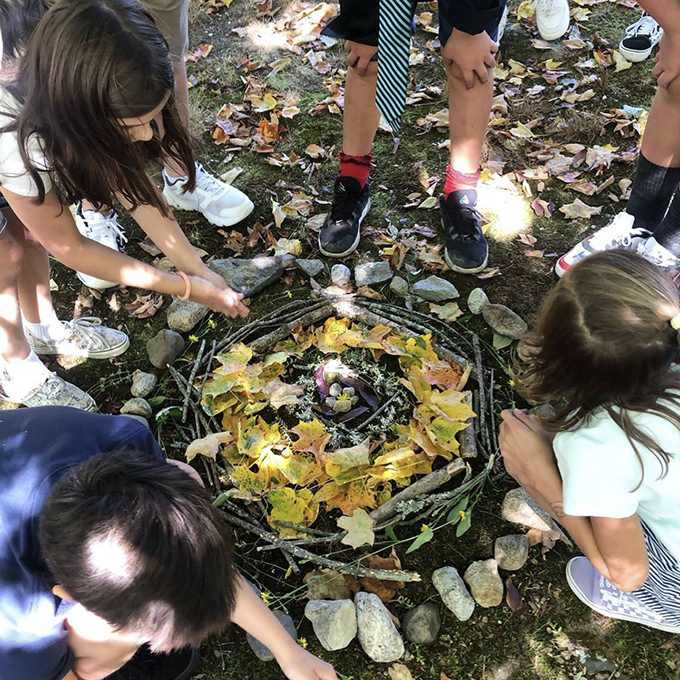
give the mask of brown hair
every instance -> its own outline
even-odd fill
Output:
[[[38,141],[62,204],[73,203],[85,198],[97,206],[111,206],[118,195],[135,207],[149,204],[169,216],[169,207],[146,170],[150,161],[172,158],[188,169],[188,190],[195,188],[195,164],[189,136],[179,118],[174,101],[174,75],[167,44],[150,15],[135,0],[60,0],[43,16],[28,41],[16,81],[8,88],[23,106],[8,129],[18,132],[22,159],[39,190],[38,201],[44,201],[45,188],[39,174],[42,169],[32,158],[30,140]],[[150,142],[132,142],[120,120],[148,115],[170,94],[162,113],[164,135],[161,140],[157,130]]]
[[[515,378],[518,392],[531,401],[552,404],[555,415],[542,421],[548,431],[573,430],[585,423],[596,409],[602,408],[627,436],[642,466],[642,460],[636,444],[646,447],[658,457],[665,475],[671,455],[656,442],[651,435],[635,425],[630,414],[643,412],[655,414],[680,427],[680,396],[670,390],[680,389],[680,373],[670,370],[671,364],[679,359],[678,335],[669,322],[680,312],[678,293],[670,277],[658,267],[631,251],[614,250],[594,254],[570,269],[550,293],[542,306],[535,329],[524,337],[520,344]]]

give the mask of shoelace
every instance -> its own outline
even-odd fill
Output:
[[[107,216],[102,215],[103,220],[87,221],[88,230],[96,240],[100,237],[107,236],[112,233],[115,240],[121,245],[128,242],[128,240],[123,229],[117,221],[117,213],[113,212]]]
[[[214,177],[207,172],[205,170],[200,163],[196,163],[196,184],[197,188],[202,190],[209,194],[216,201],[220,200],[224,195],[230,191],[231,187],[218,182]]]
[[[101,335],[92,329],[101,326],[101,319],[94,317],[82,317],[69,321],[61,321],[69,334],[69,338],[77,340],[81,338],[90,345],[97,349],[106,349],[106,344]]]
[[[342,188],[336,189],[333,202],[331,208],[331,220],[335,222],[349,220],[354,212],[359,196],[345,185],[341,184]]]
[[[461,217],[455,233],[460,236],[462,241],[469,242],[477,240],[479,233],[478,229],[479,221],[479,211],[469,206],[461,205],[459,206]]]
[[[636,23],[629,26],[626,31],[626,37],[636,37],[643,35],[652,36],[658,29],[658,23],[650,15],[645,12],[641,18]]]
[[[644,236],[647,230],[637,228],[632,230],[627,216],[618,215],[611,224],[601,229],[598,233],[594,235],[591,241],[594,248],[603,249],[614,246],[619,245],[623,247],[630,247],[633,237]]]
[[[534,0],[533,4],[535,11],[539,12],[539,8],[547,17],[557,13],[562,4],[559,0]]]

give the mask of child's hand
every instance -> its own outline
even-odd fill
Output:
[[[377,46],[368,45],[348,40],[345,42],[345,50],[348,54],[348,65],[356,70],[360,76],[365,76],[369,67],[371,60],[378,50]]]
[[[666,31],[663,36],[660,43],[659,50],[655,58],[656,63],[653,69],[652,73],[656,79],[659,87],[668,89],[671,85],[680,75],[680,36],[675,32]]]
[[[283,672],[289,680],[338,680],[333,667],[307,651],[297,644],[293,644],[288,647],[285,653],[277,656],[277,660]]]
[[[191,292],[190,299],[203,305],[208,307],[214,311],[222,313],[232,318],[241,317],[247,317],[249,313],[248,308],[241,302],[243,295],[229,288],[220,276],[221,287],[212,282],[204,278],[196,276],[190,276],[191,288]]]
[[[466,89],[471,90],[475,85],[477,78],[483,85],[489,82],[489,69],[493,69],[496,65],[495,58],[498,48],[497,43],[492,40],[485,31],[474,36],[454,28],[451,36],[442,50],[442,57],[447,68],[454,67],[454,73],[459,72],[459,76],[464,82]]]

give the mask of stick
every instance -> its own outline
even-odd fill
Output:
[[[290,555],[286,550],[281,550],[284,557],[288,563],[294,574],[300,574],[300,569],[294,559],[292,555]]]
[[[480,429],[482,438],[488,452],[491,448],[488,439],[488,431],[486,430],[487,414],[487,404],[485,396],[484,374],[482,364],[482,358],[479,337],[475,334],[473,337],[473,346],[477,371],[477,378],[480,404],[479,409]]]
[[[295,546],[308,545],[312,545],[336,542],[342,539],[347,533],[339,533],[337,534],[325,537],[318,537],[303,539],[287,539],[286,541],[287,545]],[[258,552],[278,549],[278,546],[274,545],[268,545],[266,546],[259,546],[257,549]]]
[[[206,370],[205,374],[203,376],[200,386],[199,386],[197,399],[199,404],[201,403],[203,391],[208,378],[211,373],[211,368],[213,360],[215,355],[217,343],[216,340],[213,340],[211,350],[207,359]]]
[[[206,340],[203,339],[196,359],[192,368],[188,382],[188,385],[193,386],[201,360],[202,360],[206,345]],[[182,423],[186,423],[187,414],[191,395],[191,391],[187,390],[183,406],[182,415]]]
[[[398,513],[397,507],[399,503],[413,499],[416,497],[428,494],[442,485],[466,469],[466,464],[462,459],[458,458],[449,463],[442,468],[433,472],[418,480],[394,496],[389,500],[368,515],[378,524],[389,517]]]
[[[477,457],[477,448],[474,423],[475,418],[474,416],[467,420],[468,427],[463,430],[459,433],[460,451],[461,458]],[[472,409],[473,407],[473,394],[469,391],[463,392],[464,396],[463,402]]]
[[[388,401],[379,408],[367,419],[355,428],[358,432],[359,431],[368,426],[372,422],[387,409],[390,404],[399,396],[399,392],[396,392]]]
[[[322,537],[327,537],[337,535],[327,532],[326,532],[290,522],[278,520],[274,520],[274,524],[284,527],[296,530],[300,532],[306,533],[310,535]]]

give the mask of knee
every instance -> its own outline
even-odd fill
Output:
[[[374,80],[377,78],[378,66],[378,62],[374,61],[370,61],[365,71],[360,71],[354,66],[349,66],[352,72],[358,77],[362,79],[369,80]]]
[[[14,238],[8,235],[0,240],[0,278],[6,286],[16,280],[20,272],[23,263],[24,251]]]
[[[668,88],[659,88],[659,92],[669,103],[676,107],[680,107],[680,78],[677,78],[671,82]]]

